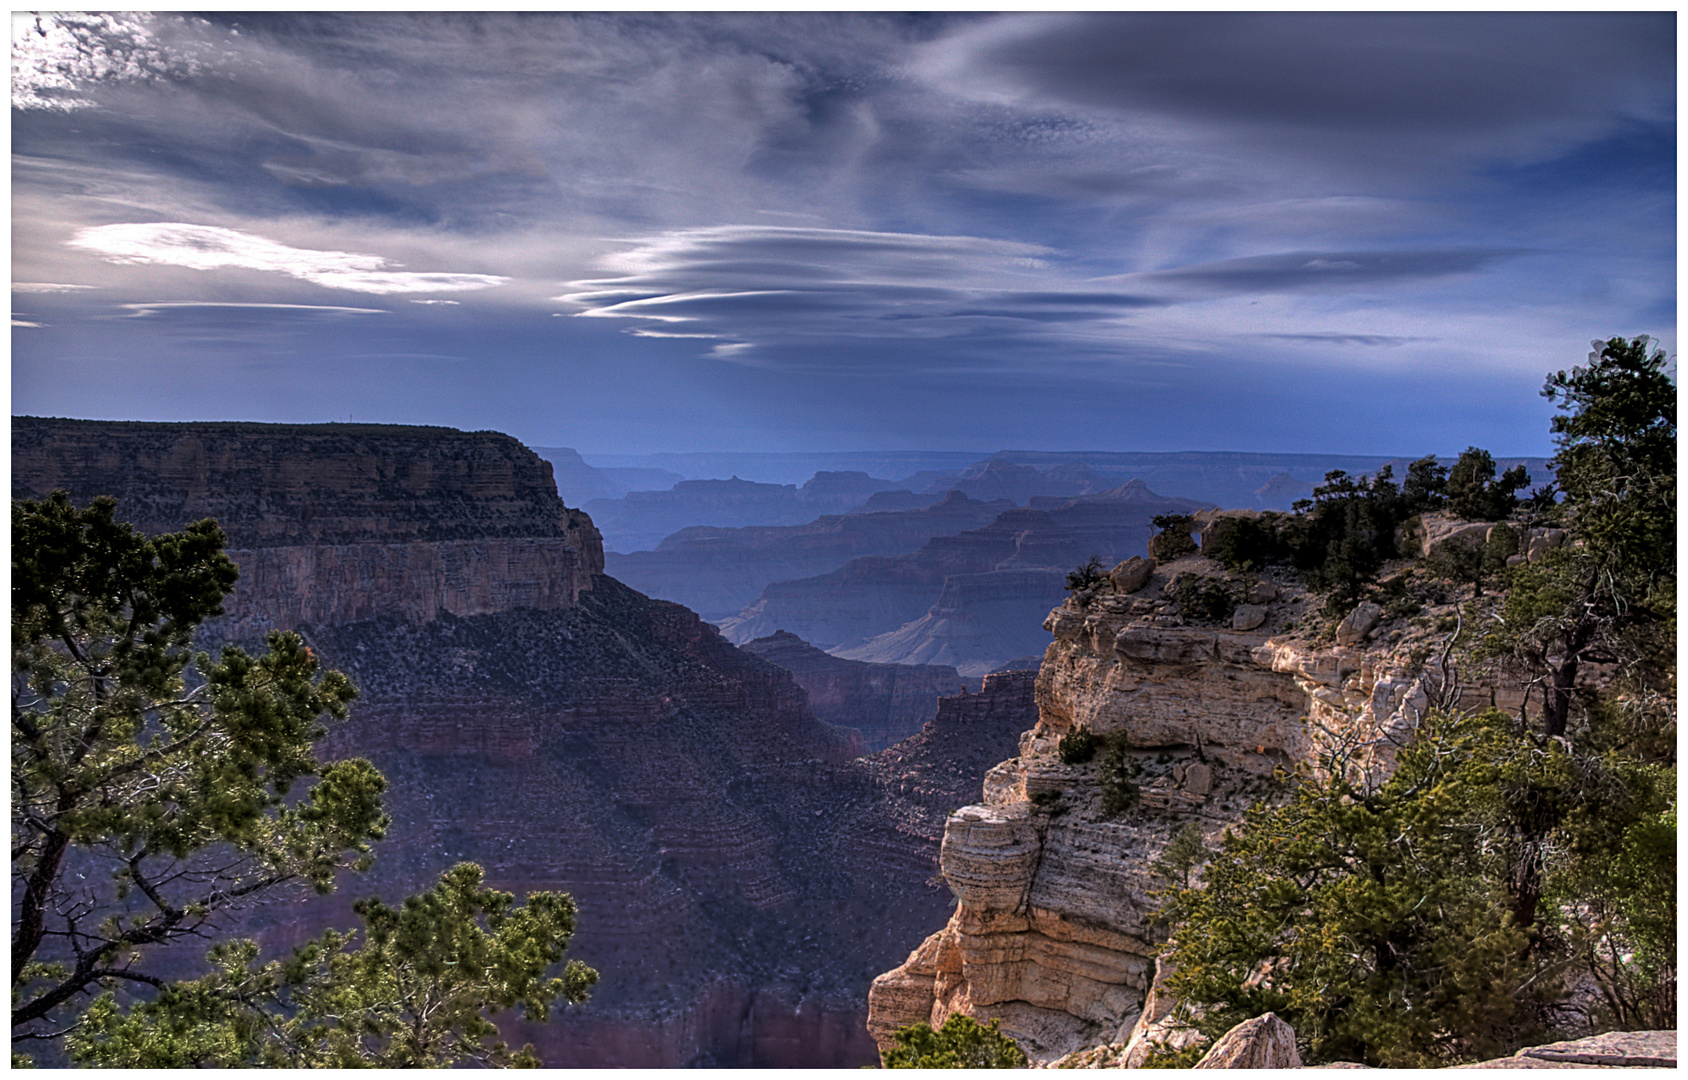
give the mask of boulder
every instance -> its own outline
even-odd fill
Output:
[[[1193,516],[1200,540],[1201,548],[1204,553],[1210,552],[1244,520],[1258,520],[1262,514],[1256,510],[1233,510],[1201,511]]]
[[[1184,771],[1182,779],[1184,789],[1192,794],[1203,796],[1209,794],[1212,788],[1212,769],[1207,765],[1200,762],[1193,762]]]
[[[1526,530],[1523,540],[1523,554],[1526,561],[1534,562],[1549,550],[1563,546],[1566,538],[1566,530],[1555,528],[1534,528]]]
[[[1378,605],[1369,601],[1360,603],[1339,625],[1336,634],[1337,643],[1344,646],[1356,644],[1364,640],[1379,623],[1383,615],[1383,609]]]
[[[1274,1013],[1269,1012],[1259,1017],[1240,1023],[1222,1036],[1193,1068],[1200,1069],[1273,1069],[1302,1068],[1302,1062],[1295,1045],[1295,1034],[1292,1028]]]
[[[1420,544],[1420,552],[1423,557],[1430,558],[1451,542],[1476,547],[1485,543],[1496,523],[1467,521],[1444,512],[1424,514],[1415,532]]]
[[[1674,1069],[1676,1065],[1676,1031],[1614,1032],[1523,1049],[1510,1057],[1455,1067],[1465,1069],[1513,1068],[1661,1068]]]
[[[1121,594],[1135,593],[1147,584],[1155,566],[1155,560],[1134,556],[1121,562],[1111,570],[1110,577],[1116,591]]]
[[[1235,610],[1232,617],[1232,630],[1245,631],[1256,629],[1266,621],[1267,615],[1267,609],[1264,605],[1254,604],[1241,604]]]

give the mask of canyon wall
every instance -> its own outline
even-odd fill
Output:
[[[947,915],[949,894],[933,877],[935,838],[905,821],[882,779],[857,761],[848,734],[817,719],[792,674],[732,645],[685,607],[650,599],[602,574],[602,550],[590,520],[557,499],[546,464],[507,436],[440,429],[226,424],[128,424],[14,419],[13,496],[40,496],[63,486],[80,505],[98,493],[118,496],[120,517],[160,532],[212,514],[223,524],[243,574],[222,618],[204,628],[200,644],[253,640],[272,624],[299,630],[327,665],[346,671],[360,690],[349,721],[331,728],[322,755],[368,757],[387,778],[391,827],[369,874],[343,876],[334,894],[258,906],[225,932],[257,937],[272,955],[328,927],[356,926],[352,901],[374,893],[393,904],[463,859],[483,865],[490,885],[515,892],[566,890],[582,907],[572,954],[603,972],[591,1001],[540,1024],[509,1022],[514,1042],[532,1041],[548,1063],[579,1066],[845,1066],[872,1063],[876,1051],[864,1027],[867,984]]]
[[[1192,822],[1213,842],[1254,801],[1274,791],[1274,768],[1311,765],[1336,744],[1354,747],[1358,767],[1383,768],[1427,708],[1434,685],[1421,668],[1448,610],[1429,609],[1409,619],[1380,612],[1377,623],[1339,645],[1314,633],[1313,598],[1288,578],[1261,577],[1232,621],[1215,627],[1184,618],[1166,587],[1179,574],[1225,576],[1217,564],[1195,554],[1155,569],[1146,584],[1126,593],[1117,585],[1070,598],[1048,616],[1049,643],[1036,683],[1038,723],[1019,740],[1018,755],[988,771],[980,801],[948,816],[941,847],[941,873],[960,901],[946,926],[872,984],[868,1027],[883,1048],[894,1028],[921,1020],[936,1026],[953,1013],[998,1019],[1034,1060],[1047,1061],[1090,1045],[1125,1042],[1141,1013],[1164,930],[1153,922],[1153,863],[1171,839]],[[1056,751],[1060,738],[1081,726],[1113,742],[1124,742],[1139,772],[1136,805],[1113,817],[1102,812],[1096,761],[1065,765]],[[1519,701],[1473,685],[1460,704],[1517,707]]]
[[[164,424],[13,417],[12,492],[16,498],[65,489],[79,506],[99,494],[117,497],[122,518],[148,534],[174,530],[206,517],[216,518],[228,537],[227,551],[241,569],[240,585],[225,605],[228,633],[256,637],[269,628],[360,620],[387,614],[422,623],[444,613],[475,616],[523,606],[559,611],[573,606],[603,568],[603,546],[588,516],[557,500],[550,466],[509,436],[438,428],[360,425]]]
[[[933,716],[942,698],[965,692],[964,684],[954,668],[942,665],[880,664],[837,658],[788,633],[780,632],[745,644],[742,648],[792,673],[807,694],[810,707],[820,720],[859,732],[862,753],[880,751],[920,731]]]
[[[684,604],[712,621],[729,618],[754,601],[769,583],[827,573],[858,557],[898,555],[913,551],[934,537],[954,534],[985,525],[1010,505],[1005,501],[981,502],[953,492],[931,505],[909,510],[824,515],[802,525],[729,528],[695,525],[667,535],[654,550],[607,554],[606,571],[648,595]]]

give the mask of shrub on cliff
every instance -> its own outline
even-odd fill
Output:
[[[897,1045],[883,1053],[884,1068],[1025,1068],[1029,1061],[1014,1041],[998,1031],[999,1019],[982,1026],[970,1017],[958,1013],[951,1015],[936,1032],[927,1023],[921,1022],[897,1029],[892,1033]]]
[[[1197,623],[1216,624],[1229,622],[1235,610],[1247,594],[1247,583],[1226,578],[1188,573],[1179,573],[1169,582],[1165,591],[1184,618]]]
[[[1238,1022],[1271,1011],[1292,1024],[1307,1061],[1353,1060],[1377,1067],[1420,1067],[1501,1055],[1537,1033],[1531,1006],[1552,994],[1554,965],[1528,954],[1529,934],[1512,919],[1492,842],[1510,827],[1496,775],[1516,760],[1507,717],[1493,712],[1472,720],[1430,722],[1401,756],[1395,775],[1376,787],[1337,776],[1324,783],[1305,781],[1281,808],[1254,807],[1208,863],[1202,887],[1172,892],[1164,912],[1175,926],[1170,987],[1201,1032],[1215,1039]],[[1539,789],[1558,763],[1548,754],[1522,763]]]
[[[1081,725],[1061,738],[1057,745],[1057,754],[1062,762],[1069,765],[1086,763],[1094,757],[1098,744],[1096,737],[1087,727]]]
[[[1097,774],[1100,791],[1102,813],[1108,817],[1116,817],[1137,804],[1140,792],[1136,780],[1141,775],[1141,768],[1134,756],[1130,754],[1128,745],[1122,740],[1113,741],[1098,767]]]
[[[1507,517],[1520,502],[1516,492],[1528,486],[1530,479],[1523,465],[1514,466],[1496,479],[1494,461],[1488,451],[1473,446],[1464,451],[1449,472],[1446,484],[1449,508],[1460,518],[1476,521],[1499,521]]]
[[[194,632],[220,605],[238,576],[218,525],[208,520],[150,539],[115,518],[116,502],[101,497],[82,510],[57,491],[46,500],[13,502],[12,627],[13,1045],[53,1045],[74,1030],[76,1059],[88,1064],[179,1065],[309,1062],[309,1054],[281,1036],[297,1007],[269,992],[297,974],[327,1001],[352,1036],[322,1034],[338,1061],[377,1060],[358,1049],[391,1011],[420,1013],[388,990],[405,965],[451,965],[445,954],[468,939],[429,894],[407,900],[396,941],[407,950],[426,937],[439,958],[400,960],[378,938],[388,911],[372,900],[359,907],[370,927],[360,957],[385,948],[381,963],[334,962],[308,979],[305,962],[235,977],[256,955],[248,943],[228,943],[211,951],[221,974],[195,982],[172,983],[158,955],[161,947],[215,939],[244,908],[291,891],[330,892],[340,870],[365,870],[388,821],[381,809],[385,780],[366,760],[320,762],[311,750],[327,719],[342,720],[356,691],[342,673],[325,671],[296,634],[274,632],[259,656],[229,645],[216,659],[190,651]],[[500,961],[498,985],[461,999],[475,1014],[432,1004],[435,1039],[405,1059],[410,1063],[448,1063],[466,1042],[482,1044],[491,1028],[478,1011],[540,1000],[517,987],[516,966]],[[573,910],[566,921],[553,917],[548,945],[527,934],[519,944],[524,963],[567,945]],[[484,912],[494,930],[511,919],[490,893]],[[537,898],[540,912],[559,912],[568,898]]]
[[[1191,534],[1194,524],[1193,516],[1182,514],[1163,514],[1152,517],[1152,524],[1158,530],[1149,541],[1149,555],[1159,563],[1169,562],[1184,555],[1196,553],[1199,549]]]
[[[1613,1021],[1628,1026],[1668,1021],[1667,1001],[1674,1007],[1674,769],[1578,755],[1568,744],[1524,733],[1516,718],[1492,710],[1470,717],[1430,716],[1399,756],[1395,773],[1380,784],[1347,775],[1340,759],[1328,759],[1329,780],[1303,780],[1286,805],[1253,807],[1208,864],[1201,887],[1173,890],[1162,913],[1174,926],[1169,985],[1194,1025],[1212,1039],[1243,1020],[1272,1010],[1293,1025],[1307,1061],[1353,1060],[1384,1067],[1420,1067],[1497,1056],[1551,1035],[1568,971],[1581,967],[1601,989]],[[1545,877],[1533,880],[1528,872],[1538,851],[1554,852]]]
[[[1085,590],[1095,590],[1109,583],[1108,570],[1099,555],[1092,555],[1086,562],[1066,575],[1066,587],[1069,592],[1077,592]]]

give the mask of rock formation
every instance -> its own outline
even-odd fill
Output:
[[[945,820],[951,811],[974,800],[985,773],[1014,751],[1021,735],[1036,723],[1035,670],[986,674],[979,691],[940,699],[935,715],[918,733],[859,762],[883,787],[901,827],[929,842],[934,872]]]
[[[1006,510],[987,526],[932,540],[909,556],[858,558],[830,574],[772,584],[738,616],[718,623],[730,640],[742,642],[783,628],[835,654],[884,662],[952,663],[965,675],[981,674],[1007,659],[1032,651],[1043,642],[1033,627],[1064,592],[1066,573],[1094,554],[1111,563],[1144,551],[1155,514],[1195,512],[1202,504],[1159,497],[1139,483],[1044,508]]]
[[[1158,567],[1137,591],[1077,594],[1050,613],[1044,627],[1053,635],[1036,681],[1038,723],[1020,739],[1019,754],[988,772],[981,801],[949,816],[941,849],[942,873],[960,901],[948,924],[872,985],[868,1027],[883,1047],[892,1029],[920,1020],[936,1026],[953,1013],[996,1019],[1036,1062],[1109,1045],[1116,1062],[1143,1016],[1162,931],[1153,924],[1153,862],[1179,830],[1193,821],[1212,841],[1271,788],[1274,767],[1313,763],[1338,741],[1356,747],[1355,768],[1389,768],[1394,750],[1428,707],[1432,684],[1421,670],[1440,612],[1377,621],[1362,641],[1334,645],[1307,631],[1313,601],[1288,577],[1241,583],[1263,617],[1238,630],[1234,618],[1208,624],[1180,609],[1178,584],[1227,578],[1217,564],[1197,554]],[[1117,817],[1103,814],[1095,763],[1065,765],[1055,751],[1060,738],[1080,727],[1128,746],[1139,773],[1137,802]],[[1471,688],[1465,704],[1489,704],[1491,689]]]
[[[868,499],[875,492],[897,488],[896,482],[874,479],[863,472],[818,472],[800,488],[791,484],[767,484],[733,478],[683,481],[664,491],[635,491],[618,500],[590,500],[585,507],[598,523],[609,549],[625,552],[654,548],[664,537],[689,526],[731,527],[793,525],[812,521],[821,515],[843,513]]]
[[[559,611],[573,606],[603,568],[602,545],[589,517],[556,499],[550,466],[509,436],[435,428],[356,425],[162,424],[14,418],[12,448],[13,496],[65,489],[79,505],[102,493],[118,497],[123,516],[145,532],[169,531],[208,516],[223,524],[230,554],[241,568],[241,587],[225,604],[230,632],[256,637],[271,627],[397,616],[416,624],[445,613],[474,616],[520,606]]]
[[[986,503],[953,492],[928,507],[904,511],[826,515],[802,525],[731,528],[692,526],[665,537],[654,550],[607,554],[606,571],[648,595],[684,604],[712,621],[730,618],[754,601],[769,583],[825,574],[858,557],[899,555],[914,551],[933,537],[952,535],[987,524],[1009,505],[1003,500]]]
[[[818,719],[859,733],[860,753],[880,751],[918,732],[932,718],[941,698],[965,692],[965,687],[953,666],[867,663],[833,656],[784,631],[742,645],[743,649],[789,671],[808,695],[808,703]]]
[[[556,497],[546,463],[504,435],[415,428],[107,423],[14,419],[13,496],[116,494],[121,515],[154,532],[214,514],[228,531],[242,575],[224,618],[206,633],[248,642],[267,626],[292,624],[328,664],[346,671],[361,690],[350,721],[329,733],[327,756],[368,756],[386,776],[392,826],[369,875],[348,875],[334,895],[256,908],[234,933],[253,935],[274,952],[330,926],[355,926],[350,903],[373,892],[394,903],[461,859],[481,863],[495,888],[570,891],[583,910],[572,954],[604,973],[589,1005],[559,1012],[548,1025],[511,1023],[513,1041],[531,1040],[548,1062],[581,1066],[843,1066],[872,1062],[875,1050],[863,1027],[866,984],[947,915],[949,893],[931,879],[936,844],[917,828],[840,730],[816,720],[791,673],[734,647],[685,607],[649,599],[604,574],[596,530]]]
[[[615,467],[601,468],[588,465],[575,449],[563,447],[535,447],[530,449],[553,466],[559,497],[571,505],[581,505],[595,499],[619,499],[633,491],[667,490],[687,477],[664,469]]]
[[[992,459],[969,466],[958,474],[933,481],[925,490],[929,493],[951,490],[961,491],[975,498],[984,500],[1005,498],[1017,505],[1026,506],[1034,496],[1069,498],[1101,491],[1114,484],[1081,464],[1062,464],[1043,469]]]

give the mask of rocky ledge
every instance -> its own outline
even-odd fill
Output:
[[[1347,621],[1332,641],[1308,594],[1288,577],[1239,578],[1198,554],[1164,564],[1128,559],[1101,588],[1074,593],[1044,624],[1053,636],[1036,681],[1038,724],[1020,738],[1019,755],[988,772],[981,801],[948,816],[941,851],[941,871],[959,902],[947,926],[918,946],[903,965],[875,979],[869,998],[869,1031],[883,1048],[895,1028],[922,1020],[938,1027],[951,1013],[996,1019],[1036,1063],[1085,1048],[1126,1043],[1142,1016],[1163,931],[1153,924],[1153,863],[1175,835],[1192,822],[1213,842],[1253,802],[1274,792],[1277,767],[1316,766],[1325,752],[1342,747],[1354,767],[1384,769],[1442,688],[1427,666],[1452,629],[1452,608],[1392,614],[1379,608]],[[1080,727],[1125,750],[1135,776],[1135,804],[1111,816],[1103,811],[1098,763],[1063,764],[1058,742]],[[1453,696],[1458,704],[1517,706],[1490,686],[1472,686]],[[1218,589],[1227,602],[1194,615]]]

